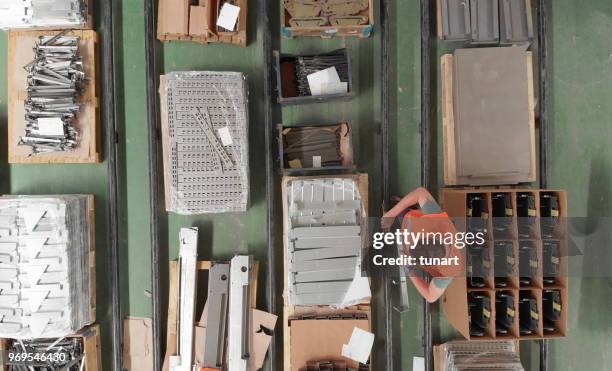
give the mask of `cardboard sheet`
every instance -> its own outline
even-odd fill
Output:
[[[356,327],[368,332],[370,328],[368,319],[326,320],[321,320],[291,320],[289,331],[290,329],[291,342],[290,346],[291,352],[291,371],[299,371],[306,366],[307,361],[324,360],[346,360],[349,367],[358,367],[358,362],[342,357],[342,349],[344,344],[348,344],[355,327]]]
[[[123,325],[123,368],[129,371],[152,370],[153,368],[152,320],[150,318],[138,317],[125,317]]]
[[[253,340],[253,349],[252,356],[249,360],[249,370],[258,370],[262,368],[272,338],[271,333],[274,331],[277,319],[275,315],[255,309],[253,309],[252,312]]]

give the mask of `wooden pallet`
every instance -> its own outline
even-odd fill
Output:
[[[99,91],[97,75],[98,69],[98,36],[96,32],[91,30],[73,30],[67,34],[81,37],[79,50],[82,56],[85,72],[88,79],[83,93],[79,100],[83,105],[75,120],[74,124],[79,133],[79,141],[77,146],[73,151],[31,155],[31,147],[18,145],[21,136],[25,134],[25,110],[24,103],[27,97],[26,89],[27,85],[27,72],[22,68],[34,59],[32,48],[39,36],[55,35],[63,31],[54,31],[36,30],[34,31],[10,31],[8,47],[8,93],[9,98],[8,111],[8,151],[9,163],[31,164],[36,163],[97,163],[101,161],[100,147],[101,143],[101,136],[99,122]]]
[[[283,316],[283,350],[284,370],[289,371],[292,369],[291,364],[291,334],[289,322],[292,317],[312,313],[322,314],[350,312],[361,312],[366,313],[370,322],[370,330],[372,326],[370,301],[368,300],[360,304],[343,309],[334,310],[327,306],[300,306],[290,305],[288,301],[288,268],[286,263],[288,258],[288,232],[289,226],[286,216],[288,212],[287,196],[285,192],[288,182],[296,180],[327,178],[345,178],[355,180],[358,184],[359,192],[363,201],[364,207],[367,217],[369,188],[368,174],[341,174],[336,175],[298,176],[284,176],[281,185],[283,216],[283,297],[284,301]]]
[[[457,181],[456,166],[455,122],[454,115],[453,82],[454,56],[451,54],[446,54],[441,57],[440,64],[441,91],[442,101],[443,150],[444,160],[444,182],[446,186],[458,185]],[[533,69],[532,52],[526,52],[528,92],[529,118],[530,145],[533,156],[531,156],[531,170],[527,180],[529,182],[534,182],[537,178],[535,131],[535,105],[533,79]]]
[[[215,43],[226,43],[238,45],[246,48],[247,40],[248,0],[239,0],[237,5],[241,8],[236,28],[236,32],[221,32],[213,31],[206,34],[191,35],[189,31],[190,11],[191,7],[187,1],[183,0],[179,1],[173,0],[159,0],[158,6],[160,10],[158,16],[157,39],[163,42],[176,41],[190,41],[204,44]],[[169,7],[175,8],[179,8],[180,12],[174,11],[181,20],[170,23],[163,14],[168,13]],[[216,23],[217,16],[219,9],[214,7],[215,14],[208,16],[212,21]],[[202,1],[199,3],[204,5]],[[213,2],[208,4],[215,4]]]
[[[99,324],[93,324],[77,332],[76,334],[68,336],[67,338],[80,338],[83,340],[85,361],[84,371],[102,371],[101,343],[100,328]],[[6,350],[8,350],[10,339],[4,339],[0,339],[0,348],[3,352],[3,357],[6,356]],[[7,371],[8,367],[3,362],[1,369],[3,371]]]
[[[296,26],[291,26],[289,22],[292,16],[284,9],[282,0],[279,0],[281,8],[281,33],[284,38],[305,37],[319,37],[327,39],[337,36],[343,37],[346,36],[355,36],[361,38],[368,38],[372,33],[374,25],[374,0],[369,0],[369,7],[360,14],[368,16],[368,24],[363,25],[341,26],[302,27]]]

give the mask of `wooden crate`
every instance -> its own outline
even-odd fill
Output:
[[[75,334],[67,337],[70,338],[78,338],[82,339],[84,346],[85,366],[83,371],[102,371],[101,343],[100,330],[100,326],[96,323],[81,330]],[[10,339],[0,339],[0,349],[5,351],[8,350]],[[7,371],[9,367],[2,363],[2,371]],[[3,352],[2,357],[7,355]]]
[[[178,335],[177,331],[180,324],[179,320],[180,282],[180,264],[178,260],[171,260],[169,268],[169,295],[168,304],[166,342],[166,352],[164,358],[162,371],[169,371],[169,360],[170,356],[177,355],[178,347]],[[252,270],[251,300],[252,309],[255,309],[257,302],[257,287],[259,268],[259,263],[255,260]],[[212,261],[198,261],[196,267],[199,272],[211,270]],[[196,293],[206,293],[208,290],[197,290]]]
[[[215,5],[215,1],[211,1],[212,7],[206,10],[215,12],[207,16],[214,21],[212,32],[205,34],[192,35],[189,31],[190,13],[191,6],[187,0],[159,0],[159,7],[157,29],[157,39],[163,42],[168,41],[191,41],[205,44],[212,43],[228,43],[246,47],[247,39],[248,0],[239,0],[240,13],[237,23],[235,32],[216,32],[216,22],[219,9]],[[169,19],[168,16],[171,7],[178,18]]]
[[[72,30],[67,34],[81,37],[79,49],[82,56],[85,72],[88,79],[83,93],[79,100],[83,105],[75,119],[74,124],[79,133],[79,141],[77,146],[73,151],[42,154],[30,156],[31,150],[29,146],[18,146],[19,138],[25,134],[25,111],[24,102],[26,98],[27,74],[23,67],[34,59],[32,48],[39,36],[55,35],[63,31],[10,31],[8,38],[8,90],[9,94],[8,117],[8,149],[9,163],[97,163],[101,161],[100,147],[101,143],[101,136],[99,124],[99,92],[97,75],[98,69],[98,36],[95,31],[87,30]]]
[[[492,226],[491,217],[488,221],[488,241],[490,249],[492,242],[501,240],[513,242],[516,265],[516,277],[512,277],[510,286],[505,288],[492,287],[489,281],[486,288],[469,288],[466,276],[455,278],[446,291],[441,302],[446,317],[451,325],[467,339],[479,341],[497,339],[529,340],[536,339],[566,337],[568,329],[568,263],[567,230],[566,221],[568,213],[567,194],[562,190],[550,190],[521,188],[489,187],[470,187],[465,189],[447,188],[441,191],[441,202],[443,210],[453,219],[458,231],[465,231],[467,223],[467,200],[469,194],[478,194],[487,198],[488,214],[492,216],[492,193],[508,193],[512,199],[513,215],[510,228],[511,232],[510,236],[504,235],[500,240]],[[467,297],[468,292],[484,292],[492,298],[491,306],[492,312],[490,326],[487,332],[487,336],[479,337],[470,336],[469,325],[469,313]],[[500,292],[511,292],[514,297],[516,316],[514,326],[508,334],[496,334],[495,327],[495,295]],[[539,316],[539,326],[536,334],[528,335],[520,335],[518,324],[519,318],[518,298],[521,292],[528,292],[537,300]],[[559,199],[559,215],[561,222],[550,239],[542,239],[540,219],[541,215],[540,201],[542,193],[556,193]],[[529,286],[521,286],[518,282],[519,271],[518,250],[520,241],[528,241],[533,243],[536,248],[539,262],[536,275]],[[536,210],[533,230],[528,238],[520,238],[518,230],[517,195],[522,193],[529,193],[535,196]],[[543,332],[542,291],[549,289],[559,290],[561,295],[561,317],[556,323],[557,330],[550,332]],[[543,282],[543,268],[542,243],[549,240],[558,241],[560,250],[559,271],[554,284],[550,285]]]
[[[310,27],[292,27],[289,22],[291,15],[283,8],[283,0],[279,0],[281,11],[281,35],[286,38],[305,36],[327,38],[331,38],[335,36],[356,36],[360,38],[366,38],[370,36],[374,27],[374,0],[369,0],[369,4],[368,9],[364,11],[364,15],[368,15],[368,24],[364,25],[348,26],[332,26]]]
[[[454,58],[453,54],[446,54],[441,57],[440,65],[442,110],[443,138],[444,172],[444,182],[446,186],[463,184],[458,182],[456,171],[456,156],[454,111],[453,84]],[[533,82],[533,71],[532,52],[526,52],[529,117],[529,126],[531,155],[531,171],[526,181],[531,182],[536,181],[536,170],[535,117],[535,104]]]
[[[283,315],[283,349],[284,371],[291,371],[291,342],[290,319],[295,316],[314,313],[321,314],[337,314],[349,312],[357,312],[366,313],[370,323],[370,331],[372,326],[370,300],[367,300],[360,304],[343,309],[333,309],[328,306],[295,306],[289,304],[287,291],[288,285],[288,268],[286,263],[288,256],[288,222],[286,217],[283,217],[283,298],[284,302]],[[287,215],[287,209],[286,186],[291,181],[298,180],[328,178],[342,178],[351,179],[357,182],[359,190],[367,217],[369,191],[368,174],[337,174],[333,175],[301,176],[284,176],[281,185],[283,216]]]

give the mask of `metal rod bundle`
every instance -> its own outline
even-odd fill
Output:
[[[348,60],[344,51],[340,52],[334,52],[327,54],[311,56],[301,56],[296,58],[296,76],[298,91],[300,96],[307,96],[312,95],[310,89],[307,76],[311,74],[334,66],[342,82],[348,82],[349,78]]]
[[[84,345],[82,339],[74,338],[69,339],[47,340],[38,341],[18,340],[11,340],[5,361],[8,366],[8,371],[29,371],[33,370],[40,371],[79,371],[83,369],[81,365],[85,362],[84,351]]]
[[[79,44],[80,38],[76,36],[67,36],[64,32],[54,36],[40,36],[38,41],[34,47],[35,59],[24,67],[28,73],[27,98],[25,102],[26,119],[25,136],[21,137],[19,144],[31,146],[33,154],[67,151],[74,149],[77,143],[78,132],[74,125],[74,119],[82,107],[77,98],[81,95],[86,77],[84,70],[82,58],[79,52]]]

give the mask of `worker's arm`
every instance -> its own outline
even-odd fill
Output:
[[[442,278],[434,278],[428,283],[422,278],[418,276],[410,276],[410,278],[417,290],[429,303],[433,303],[437,301],[443,294],[450,283],[452,279],[444,277]]]
[[[434,200],[430,193],[424,187],[419,187],[408,194],[403,198],[391,209],[384,214],[383,218],[393,219],[401,213],[410,207],[418,203],[422,207],[427,201]]]

